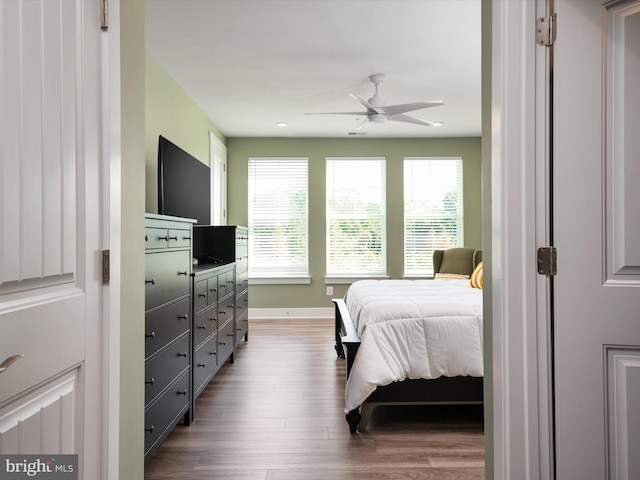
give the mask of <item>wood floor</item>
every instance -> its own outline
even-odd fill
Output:
[[[175,479],[180,480],[393,480],[400,479],[429,480],[457,480],[484,479],[484,454],[481,406],[455,407],[377,407],[366,431],[351,436],[343,414],[345,375],[344,360],[337,358],[333,345],[333,322],[328,320],[257,320],[250,323],[249,341],[239,346],[234,363],[225,365],[196,401],[196,421],[189,427],[178,425],[145,466],[145,480]]]

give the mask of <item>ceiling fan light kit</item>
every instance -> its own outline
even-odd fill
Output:
[[[360,128],[365,124],[369,122],[376,123],[382,123],[388,120],[393,121],[416,124],[426,126],[441,126],[444,122],[431,122],[418,118],[406,115],[407,112],[444,105],[443,101],[416,102],[404,104],[387,105],[384,97],[378,93],[378,89],[383,83],[385,79],[385,75],[381,74],[375,74],[367,77],[374,87],[374,96],[366,100],[355,94],[351,93],[347,94],[366,108],[366,111],[352,112],[329,112],[307,113],[309,115],[321,114],[350,115],[364,116],[364,119],[359,122],[355,127],[356,130]]]

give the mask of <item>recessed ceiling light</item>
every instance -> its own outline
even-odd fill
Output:
[[[443,125],[443,122],[435,122],[431,124],[434,125],[432,126],[439,127]]]
[[[287,123],[285,122],[277,122],[277,126],[280,127],[286,127],[287,125]]]

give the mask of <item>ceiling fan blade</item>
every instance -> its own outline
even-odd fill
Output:
[[[308,112],[310,113],[305,113],[305,115],[356,115],[360,116],[365,115],[365,116],[370,112]]]
[[[416,124],[426,126],[431,126],[435,125],[431,122],[403,114],[398,114],[394,115],[387,116],[387,120],[394,121]]]
[[[381,107],[375,107],[365,100],[359,96],[355,94],[349,93],[348,95],[354,99],[359,102],[369,110],[378,113],[383,113],[380,108]],[[369,113],[371,112],[366,112]]]
[[[404,104],[394,105],[385,106],[380,108],[384,114],[389,115],[394,115],[427,108],[444,105],[444,101],[431,101],[427,102],[417,102]]]

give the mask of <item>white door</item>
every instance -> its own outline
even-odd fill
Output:
[[[101,280],[101,240],[109,237],[103,215],[108,187],[103,178],[109,141],[105,115],[105,83],[104,35],[100,27],[99,0],[1,0],[0,5],[0,362],[5,364],[0,376],[0,454],[79,454],[80,478],[102,478],[105,438],[104,365],[108,363],[103,344],[104,287]]]
[[[556,451],[557,480],[640,479],[640,4],[640,0],[603,2],[599,0],[556,0],[558,29],[554,52],[554,232],[558,256],[558,273],[554,280]]]

